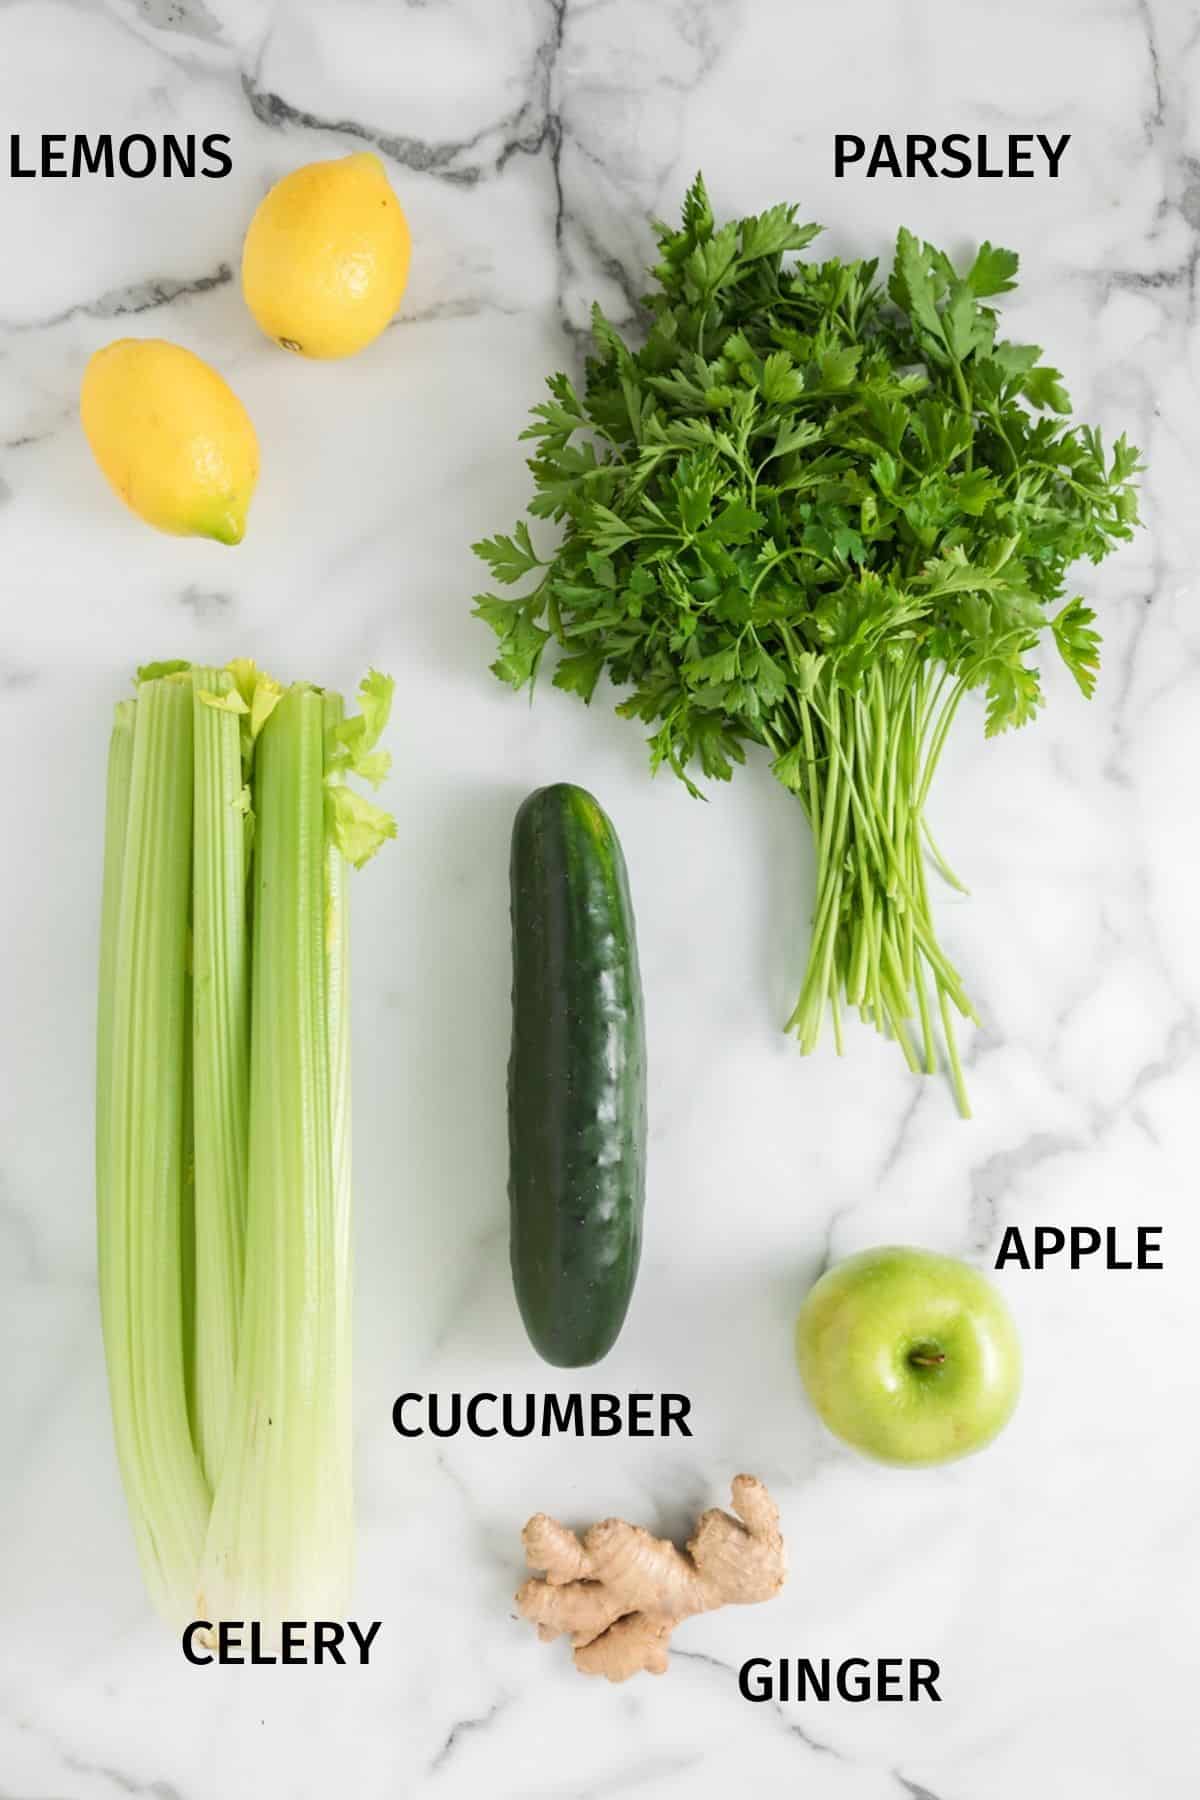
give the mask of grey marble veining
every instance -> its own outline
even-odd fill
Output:
[[[1183,1800],[1195,1790],[1200,1457],[1194,1360],[1200,980],[1196,943],[1200,541],[1197,271],[1200,248],[1200,8],[1188,0],[865,1],[851,9],[773,0],[13,0],[0,6],[0,131],[227,131],[234,170],[223,182],[15,181],[0,167],[0,715],[4,1054],[0,1115],[0,1800],[307,1800],[496,1795],[508,1800],[802,1794],[825,1800]],[[966,1048],[974,1123],[865,1031],[803,1063],[778,1031],[802,971],[813,863],[792,804],[759,767],[697,807],[675,783],[649,781],[635,728],[546,688],[531,710],[488,678],[471,540],[510,525],[527,492],[517,434],[548,370],[577,364],[591,301],[632,320],[653,235],[700,166],[721,212],[796,199],[836,254],[886,254],[900,222],[962,252],[985,236],[1022,252],[1007,328],[1048,347],[1082,415],[1143,445],[1146,531],[1080,585],[1102,616],[1104,671],[1090,706],[1054,668],[1037,725],[991,744],[965,707],[931,803],[938,833],[973,892],[941,902],[939,924],[985,1020]],[[355,886],[359,1615],[386,1621],[367,1671],[190,1669],[144,1605],[111,1450],[93,1266],[90,1087],[104,753],[111,704],[140,660],[238,655],[345,686],[372,662],[399,676],[391,795],[401,839]],[[609,1361],[571,1386],[688,1392],[697,1429],[691,1441],[399,1441],[389,1421],[397,1391],[544,1388],[511,1304],[505,1238],[503,1074],[508,1028],[507,835],[521,793],[553,778],[592,786],[619,824],[635,886],[650,1022],[652,1145],[645,1267],[627,1330]],[[984,1458],[921,1475],[870,1468],[820,1434],[791,1367],[791,1319],[824,1263],[877,1241],[917,1241],[990,1266],[1007,1224],[1167,1224],[1165,1272],[1004,1275],[1027,1352],[1027,1393],[1012,1428]],[[609,1512],[683,1530],[744,1466],[780,1495],[793,1570],[783,1598],[683,1626],[666,1680],[597,1687],[511,1616],[523,1518],[540,1508],[583,1520]],[[299,162],[372,144],[385,158],[415,235],[411,288],[394,328],[355,363],[323,368],[285,359],[257,334],[237,291],[241,231],[268,183]],[[94,472],[78,423],[78,383],[89,353],[120,333],[177,338],[224,370],[256,419],[264,472],[239,550],[153,536],[120,512]],[[1071,132],[1058,181],[833,180],[834,132]],[[734,1674],[747,1656],[929,1655],[943,1664],[942,1706],[744,1704]]]

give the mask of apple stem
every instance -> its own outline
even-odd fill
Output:
[[[934,1367],[942,1365],[945,1361],[945,1354],[932,1346],[922,1346],[910,1353],[909,1363],[916,1367]]]

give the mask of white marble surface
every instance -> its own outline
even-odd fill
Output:
[[[115,0],[7,0],[0,8],[0,127],[9,130],[228,131],[235,171],[225,182],[0,181],[0,832],[4,1038],[0,1109],[0,1790],[5,1800],[354,1800],[792,1795],[835,1800],[1177,1800],[1195,1793],[1200,1454],[1197,1430],[1197,709],[1200,663],[1196,273],[1200,242],[1200,11],[1192,0],[865,0],[846,8],[773,0]],[[795,808],[759,767],[701,808],[669,781],[649,782],[635,729],[547,689],[532,710],[487,677],[488,634],[468,617],[473,537],[511,523],[527,487],[514,435],[594,294],[625,317],[649,246],[645,216],[670,212],[700,164],[721,210],[797,197],[840,252],[884,252],[899,221],[962,250],[985,234],[1024,252],[1017,331],[1052,347],[1081,411],[1145,446],[1147,532],[1085,585],[1102,613],[1106,668],[1091,707],[1052,669],[1047,712],[1027,733],[985,745],[978,715],[963,716],[934,798],[937,829],[974,889],[941,923],[988,1023],[969,1047],[976,1122],[958,1124],[941,1086],[914,1086],[894,1050],[856,1032],[848,1059],[802,1062],[776,1029],[800,973],[812,863]],[[373,661],[396,672],[399,843],[356,887],[359,1616],[386,1621],[369,1671],[192,1670],[144,1605],[111,1451],[93,1269],[91,1047],[104,751],[110,707],[139,659],[236,654],[341,685]],[[389,1423],[398,1390],[545,1389],[516,1320],[505,1258],[503,1084],[508,1018],[506,844],[514,803],[530,785],[563,777],[593,786],[619,823],[635,881],[653,1053],[651,1187],[644,1272],[626,1334],[591,1386],[689,1392],[697,1428],[691,1442],[401,1444]],[[1163,1274],[1047,1272],[1004,1279],[1027,1349],[1027,1397],[1011,1430],[985,1457],[940,1472],[886,1473],[843,1452],[814,1425],[791,1365],[790,1320],[823,1262],[877,1241],[916,1241],[990,1264],[1005,1223],[1166,1224]],[[780,1493],[794,1570],[782,1600],[687,1625],[667,1680],[588,1684],[511,1616],[521,1521],[538,1507],[683,1525],[745,1466]],[[343,366],[298,365],[257,336],[232,279],[246,217],[269,182],[292,165],[374,142],[412,219],[417,254],[402,319],[368,355]],[[95,346],[122,332],[175,337],[223,367],[257,420],[265,465],[247,543],[236,551],[148,534],[114,504],[93,470],[76,415],[80,371]],[[832,181],[833,131],[1071,131],[1059,181]],[[755,1655],[932,1655],[944,1668],[942,1706],[745,1705],[732,1670]]]

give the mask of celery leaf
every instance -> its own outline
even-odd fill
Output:
[[[331,835],[338,849],[355,868],[361,868],[379,849],[385,841],[396,836],[397,826],[394,817],[353,789],[340,782],[326,785]]]

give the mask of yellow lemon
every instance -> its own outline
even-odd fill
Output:
[[[257,208],[246,236],[242,262],[242,287],[247,306],[264,332],[285,348],[317,359],[351,356],[375,339],[394,316],[406,285],[411,251],[410,229],[378,155],[366,152],[302,166],[276,183]]]
[[[208,536],[227,544],[240,543],[259,468],[258,444],[253,426],[241,402],[217,372],[192,352],[164,340],[120,339],[93,354],[86,368],[81,389],[81,422],[96,461],[118,496],[143,520],[167,534]]]

